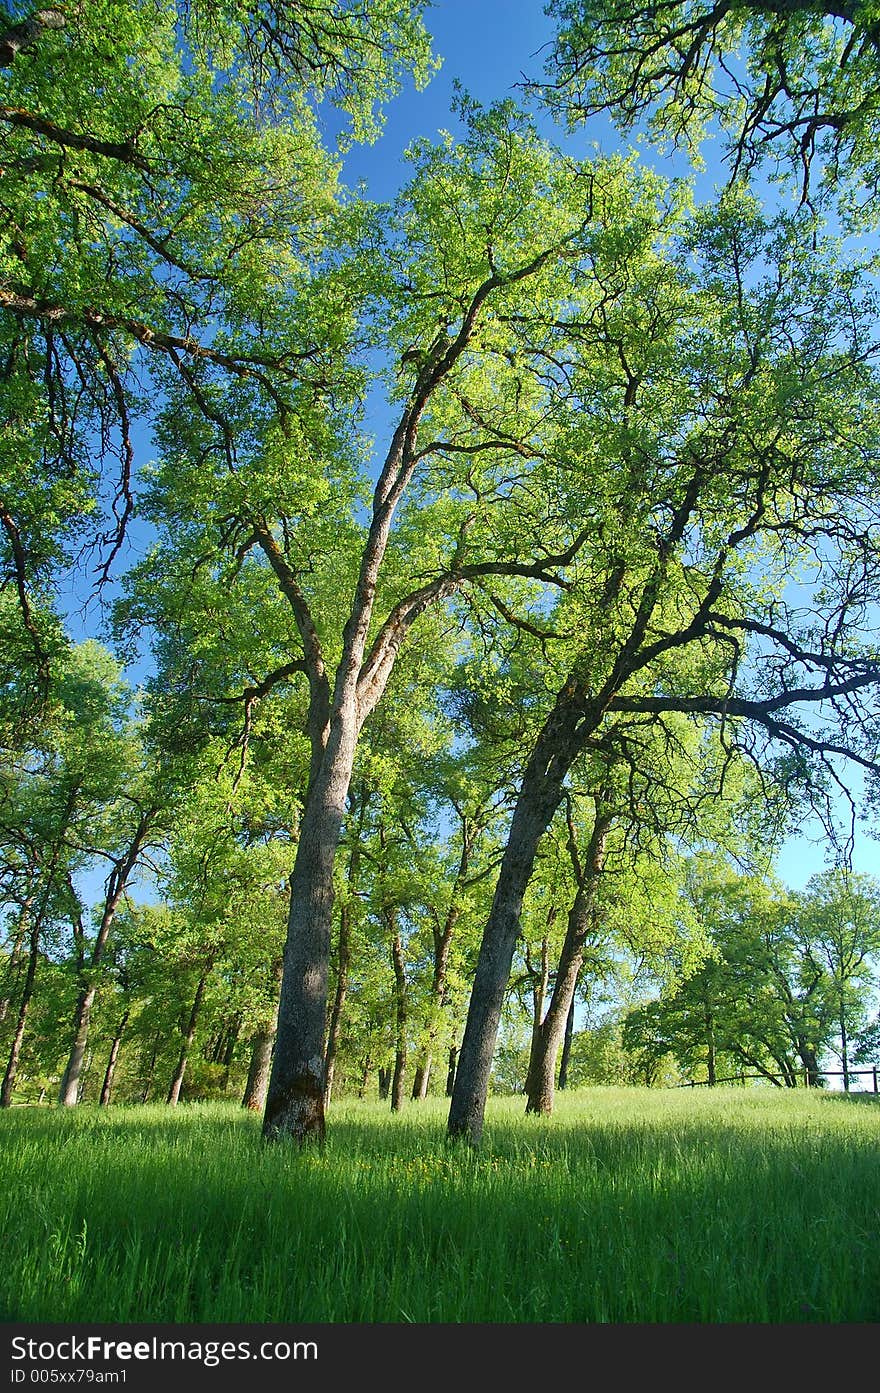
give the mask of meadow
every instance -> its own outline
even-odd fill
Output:
[[[445,1101],[437,1098],[393,1116],[383,1103],[334,1102],[324,1152],[262,1145],[258,1121],[231,1104],[194,1104],[177,1107],[13,1108],[0,1116],[4,1258],[0,1275],[0,1315],[5,1321],[102,1322],[796,1322],[874,1322],[880,1317],[880,1105],[876,1097],[734,1087],[694,1090],[585,1089],[562,1096],[552,1120],[524,1116],[521,1098],[490,1099],[484,1142],[476,1150],[444,1141]]]

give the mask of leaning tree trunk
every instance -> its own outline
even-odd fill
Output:
[[[148,832],[158,810],[151,808],[142,814],[125,852],[115,861],[108,881],[101,921],[91,955],[90,973],[94,974],[102,962],[108,939],[120,902],[140,856]],[[73,1042],[60,1087],[59,1104],[66,1106],[75,1105],[78,1101],[92,1013],[97,986],[81,972],[81,985],[72,1025]]]
[[[92,1010],[97,988],[93,983],[80,992],[74,1016],[74,1037],[68,1062],[61,1081],[59,1092],[59,1104],[65,1106],[73,1106],[78,1102],[80,1082],[83,1074]]]
[[[209,963],[199,981],[193,1002],[182,1047],[166,1100],[168,1105],[174,1106],[178,1103],[190,1051],[195,1034],[205,989],[213,964]]]
[[[29,1009],[33,995],[39,951],[40,925],[40,916],[35,916],[30,925],[28,963],[9,1057],[0,1092],[0,1107],[6,1108],[11,1106]]]
[[[534,1034],[526,1084],[527,1113],[552,1114],[557,1059],[573,1004],[577,982],[583,961],[586,942],[595,925],[595,901],[604,863],[606,839],[612,819],[611,813],[597,813],[588,849],[587,860],[569,916],[551,1001],[544,1019]]]
[[[577,733],[578,714],[567,687],[562,690],[529,760],[514,813],[492,904],[479,951],[466,1024],[459,1057],[448,1122],[448,1135],[478,1142],[481,1136],[495,1043],[520,924],[523,899],[531,877],[538,846],[561,800],[563,780],[582,742]]]
[[[112,1087],[124,1032],[130,1016],[130,1010],[126,1010],[118,1026],[113,1039],[100,1095],[99,1106],[106,1106],[110,1103]]]
[[[4,994],[0,1001],[0,1025],[4,1022],[8,1014],[20,969],[23,949],[28,930],[32,901],[29,897],[22,904],[4,976]]]
[[[400,933],[396,928],[396,911],[388,913],[389,928],[393,929],[391,953],[395,984],[395,1020],[396,1024],[395,1059],[391,1090],[391,1110],[397,1112],[401,1111],[405,1100],[405,1075],[407,1063],[407,987],[403,949]]]

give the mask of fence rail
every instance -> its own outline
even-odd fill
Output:
[[[880,1093],[878,1085],[878,1064],[865,1069],[834,1070],[816,1070],[811,1072],[814,1079],[837,1077],[847,1080],[865,1075],[872,1079],[872,1090],[875,1094]],[[771,1082],[779,1081],[783,1086],[792,1086],[790,1080],[781,1074],[773,1074],[769,1073],[742,1073],[735,1076],[714,1079],[713,1084],[736,1083],[744,1083],[748,1080]],[[708,1080],[690,1080],[674,1085],[677,1088],[707,1086],[712,1086]],[[810,1072],[805,1070],[797,1076],[797,1085],[810,1086]]]

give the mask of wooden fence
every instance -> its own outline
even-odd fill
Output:
[[[866,1069],[850,1069],[846,1071],[816,1070],[813,1074],[813,1078],[823,1078],[838,1077],[848,1080],[863,1076],[872,1078],[872,1089],[863,1091],[871,1091],[876,1095],[880,1090],[878,1086],[878,1066],[874,1065]],[[782,1086],[791,1086],[790,1082],[783,1074],[757,1073],[743,1073],[735,1076],[715,1079],[713,1084],[744,1083],[749,1080],[768,1082],[778,1081]],[[678,1088],[704,1086],[711,1086],[708,1080],[690,1080],[673,1086]],[[797,1085],[810,1086],[808,1073],[805,1069],[802,1074],[798,1076]]]

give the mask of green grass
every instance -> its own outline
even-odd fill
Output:
[[[431,1100],[394,1117],[376,1103],[335,1103],[324,1153],[261,1145],[258,1122],[235,1107],[14,1109],[1,1116],[3,1262],[0,1266],[0,1315],[6,1320],[84,1322],[872,1322],[880,1319],[880,1110],[877,1099],[755,1089],[652,1091],[596,1088],[566,1095],[551,1120],[524,1117],[521,1098],[491,1101],[484,1142],[477,1151],[444,1143],[445,1104]]]

